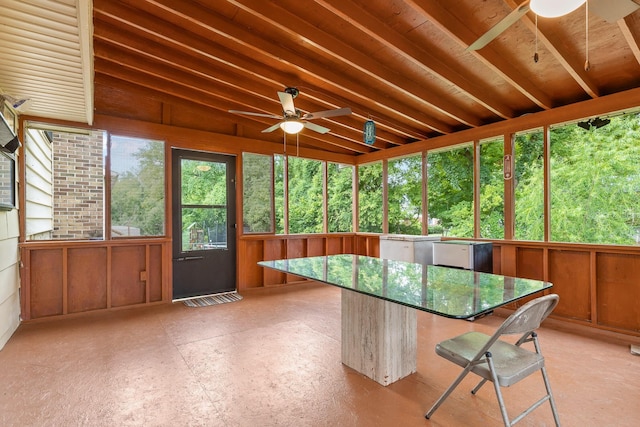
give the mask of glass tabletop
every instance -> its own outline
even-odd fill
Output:
[[[258,262],[261,266],[292,274],[397,303],[417,309],[452,318],[472,318],[519,299],[551,287],[552,283],[535,280],[497,275],[453,268],[404,262],[358,255],[347,254],[266,261]]]

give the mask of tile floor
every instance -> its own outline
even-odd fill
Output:
[[[424,420],[424,413],[460,370],[434,354],[434,343],[473,328],[490,333],[502,320],[495,315],[472,322],[447,319],[419,312],[418,372],[385,388],[340,364],[340,289],[314,283],[245,292],[243,301],[195,309],[179,304],[84,315],[76,318],[22,325],[0,353],[0,426],[428,426],[500,426],[501,420],[494,393],[490,383],[475,396],[469,393],[476,379],[468,376],[430,420]],[[554,324],[540,329],[540,339],[563,426],[640,426],[640,357],[629,354],[629,339],[569,331]],[[542,379],[537,375],[505,390],[505,400],[513,415],[543,393]],[[554,424],[549,407],[545,403],[517,426],[549,426]]]

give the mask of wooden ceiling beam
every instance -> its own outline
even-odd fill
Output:
[[[99,46],[96,46],[96,69],[105,75],[151,89],[161,88],[164,92],[193,103],[221,111],[227,114],[233,105],[230,100],[202,91],[195,79],[186,79],[177,72],[148,74],[142,66],[132,66],[130,61],[117,60],[117,55],[111,52],[108,59],[100,56]],[[309,135],[310,139],[317,139],[328,144],[344,148],[356,153],[362,153],[370,151],[367,146],[328,134],[322,135]],[[270,121],[266,126],[274,124]]]
[[[528,14],[520,19],[533,34],[537,33],[537,37],[546,47],[554,57],[591,98],[596,98],[600,96],[600,92],[596,84],[585,69],[585,60],[578,57],[579,52],[570,52],[565,48],[566,44],[557,37],[553,36],[549,29],[552,24],[550,21],[538,20],[537,30],[535,21],[531,19]],[[507,4],[514,9],[521,3],[518,1],[506,0]]]
[[[618,21],[617,23],[637,62],[640,64],[640,17],[637,13],[633,13]]]
[[[100,73],[96,75],[96,86],[108,87],[110,91],[122,91],[137,97],[143,97],[156,100],[160,102],[175,106],[188,108],[191,102],[165,93],[157,90],[139,86],[137,84],[119,79],[108,75]],[[323,152],[329,154],[336,154],[354,156],[362,153],[353,153],[355,151],[333,145],[329,146],[331,151],[327,150],[328,145],[324,142],[308,139],[302,133],[300,141],[302,147],[310,147],[315,149],[319,152]],[[264,138],[256,139],[256,143],[277,144],[282,148],[282,134],[278,135],[266,134]],[[240,128],[245,127],[255,127],[255,122],[247,118],[241,118],[235,125]],[[242,136],[243,135],[225,133],[224,135]],[[365,154],[375,151],[373,149],[369,149]],[[254,147],[253,152],[257,152],[258,147]],[[103,114],[99,109],[97,115]],[[165,125],[171,125],[168,123],[162,123]],[[217,135],[222,135],[218,131]]]
[[[229,47],[222,48],[210,38],[198,37],[178,26],[153,17],[134,9],[128,8],[115,2],[101,2],[94,7],[94,20],[101,22],[107,22],[120,27],[124,25],[146,38],[158,40],[194,56],[201,57],[226,65],[234,69],[247,73],[247,82],[261,80],[282,89],[301,79],[292,71],[283,71],[268,67],[254,58],[250,59]],[[338,95],[327,101],[327,89],[305,82],[307,94],[324,103],[342,101],[353,108],[354,116],[366,120],[371,113],[376,117],[379,127],[412,140],[427,138],[424,121],[433,119],[419,112],[411,111],[411,116],[398,112],[393,108],[401,105],[377,103],[380,108],[374,111],[369,107],[371,100],[360,96],[349,97],[350,93],[345,93],[344,97]],[[443,123],[436,122],[435,131],[439,133],[454,131],[451,127]],[[96,31],[100,31],[101,26],[97,26]],[[219,41],[220,37],[213,38]]]
[[[259,87],[254,85],[248,90],[247,79],[243,76],[237,74],[234,69],[224,68],[218,69],[216,64],[212,66],[211,62],[189,56],[172,48],[135,35],[130,32],[104,23],[94,37],[101,52],[98,56],[109,56],[111,50],[128,50],[129,54],[147,58],[150,62],[140,64],[152,69],[155,61],[181,71],[207,80],[211,80],[211,84],[203,85],[203,90],[221,97],[227,97],[230,101],[238,103],[237,109],[245,108],[250,111],[274,114],[281,114],[281,106],[272,87],[265,85]],[[333,127],[338,126],[355,135],[360,135],[362,125],[357,119],[347,116],[339,118],[322,119]],[[406,142],[395,134],[383,129],[379,129],[377,148],[387,148],[393,145],[401,145]],[[307,102],[306,98],[296,102],[296,107],[305,107],[301,111],[312,112],[322,110],[322,106]],[[218,90],[214,82],[224,86],[225,90]],[[99,46],[99,42],[108,45],[105,47]],[[360,137],[359,143],[365,145]]]
[[[352,70],[363,74],[375,80],[376,85],[385,85],[392,91],[399,91],[403,96],[412,98],[416,102],[450,117],[462,124],[473,127],[482,124],[477,117],[442,97],[433,89],[428,88],[425,84],[402,78],[397,72],[347,44],[338,38],[331,35],[306,22],[283,7],[275,5],[270,2],[259,2],[251,1],[249,6],[245,6],[246,1],[227,0],[256,18],[261,20],[287,34],[288,38],[293,40],[301,38],[305,48],[310,48],[319,54],[330,58],[332,62],[337,61],[346,65]],[[375,35],[384,32],[382,23],[377,22],[375,27]],[[343,1],[340,7],[345,8],[354,7]],[[419,63],[420,68],[427,68],[423,63]],[[433,62],[433,58],[429,55],[428,61]],[[363,13],[361,9],[356,8],[359,14]],[[346,19],[343,15],[339,15],[342,19]],[[345,15],[351,15],[348,10]],[[331,9],[332,14],[337,10]],[[351,76],[356,79],[355,73]]]
[[[373,38],[383,45],[402,56],[416,66],[427,71],[444,82],[455,86],[467,96],[494,114],[502,118],[512,118],[515,114],[513,110],[493,96],[490,89],[479,79],[471,75],[464,75],[454,69],[454,67],[428,52],[392,29],[384,22],[372,15],[363,8],[354,4],[340,0],[315,0],[316,3],[335,14],[348,23],[356,27],[366,35]],[[465,121],[460,118],[455,118],[468,125],[476,127],[480,124],[477,120],[473,122]]]
[[[379,108],[391,117],[395,116],[397,121],[408,123],[412,126],[427,128],[439,133],[449,133],[454,130],[451,126],[419,110],[409,108],[373,86],[360,84],[336,70],[330,69],[287,48],[277,41],[269,41],[264,35],[256,34],[239,27],[202,6],[191,3],[166,0],[135,1],[135,6],[161,20],[166,20],[190,32],[223,45],[231,50],[260,60],[265,63],[276,64],[283,68],[291,69],[290,73],[305,74],[305,80],[318,80],[332,92],[337,93],[344,92],[344,96],[375,108]],[[377,113],[369,109],[372,115]]]
[[[471,52],[479,61],[499,75],[507,82],[542,109],[550,109],[554,107],[554,101],[519,72],[502,53],[495,51],[490,45],[480,50]],[[418,11],[424,14],[433,24],[437,26],[465,49],[480,36],[470,29],[470,25],[463,22],[435,1],[417,0],[403,0]]]

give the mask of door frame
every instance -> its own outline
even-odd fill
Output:
[[[221,291],[221,293],[238,291],[238,243],[239,239],[238,230],[239,211],[238,200],[238,188],[237,184],[239,164],[239,155],[234,153],[225,153],[172,146],[169,150],[170,178],[168,187],[172,193],[168,205],[170,222],[168,225],[171,230],[171,238],[168,257],[170,268],[169,276],[171,285],[170,293],[172,301],[194,298],[198,296],[175,298],[174,276],[175,272],[174,266],[175,262],[174,255],[175,245],[181,245],[182,235],[176,236],[174,232],[175,221],[182,221],[180,209],[175,209],[175,205],[181,206],[181,200],[175,200],[181,196],[182,191],[173,191],[177,184],[174,178],[176,173],[175,164],[183,158],[197,160],[226,163],[228,168],[232,168],[231,175],[227,174],[227,206],[234,211],[232,216],[227,215],[227,247],[232,251],[233,267],[233,290]],[[180,179],[178,176],[179,185],[181,185]],[[214,158],[219,156],[220,160]]]

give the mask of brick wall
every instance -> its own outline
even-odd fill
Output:
[[[54,132],[52,140],[54,161],[54,226],[53,239],[86,239],[103,237],[104,211],[103,147],[103,132],[95,131],[88,135]]]

